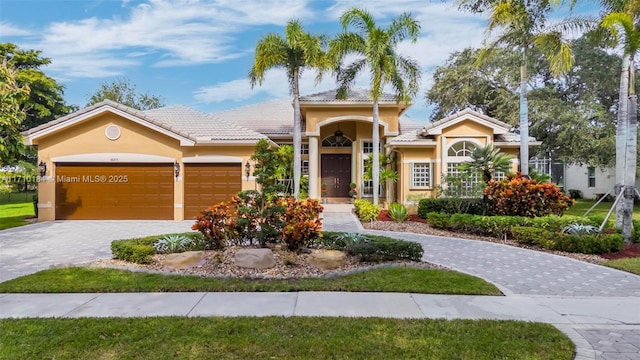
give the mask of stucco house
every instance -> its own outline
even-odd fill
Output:
[[[72,219],[190,219],[208,205],[227,200],[238,191],[256,188],[250,159],[257,141],[266,138],[276,144],[291,144],[293,111],[290,98],[270,101],[211,114],[205,114],[184,106],[173,106],[145,111],[139,111],[107,100],[24,132],[26,144],[38,147],[38,161],[47,167],[39,187],[39,220]],[[400,180],[379,190],[387,201],[407,202],[417,197],[435,196],[445,174],[455,173],[457,164],[467,160],[473,147],[489,143],[514,156],[513,171],[517,168],[519,137],[508,124],[468,109],[428,125],[411,119],[404,114],[409,105],[396,102],[394,96],[386,94],[379,100],[381,152],[391,155]],[[367,90],[355,89],[343,100],[337,100],[333,90],[300,97],[303,124],[303,173],[309,177],[309,198],[320,198],[322,182],[328,184],[328,200],[337,201],[348,198],[349,184],[355,182],[359,198],[372,196],[372,183],[363,179],[365,160],[372,151],[372,104]],[[540,144],[531,138],[531,146]]]

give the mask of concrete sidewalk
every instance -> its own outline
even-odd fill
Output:
[[[603,340],[598,336],[604,326],[607,330],[606,336],[611,336],[611,331],[625,334],[626,343],[617,344],[611,353],[622,359],[639,359],[640,354],[636,340],[640,315],[638,299],[630,297],[613,298],[609,297],[493,296],[459,296],[392,293],[314,292],[280,293],[115,293],[59,294],[0,294],[0,318],[55,317],[59,318],[180,316],[195,317],[222,316],[325,316],[407,318],[482,319],[535,321],[552,324],[565,333],[576,345],[576,360],[615,358],[598,356],[604,352],[595,350],[586,338],[592,336],[594,342]]]

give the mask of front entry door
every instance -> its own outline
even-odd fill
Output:
[[[351,154],[323,154],[321,157],[321,182],[327,184],[327,197],[348,197],[350,188],[349,187],[351,180]]]

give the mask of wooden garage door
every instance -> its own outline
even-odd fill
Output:
[[[206,164],[185,164],[184,179],[184,203],[185,219],[191,219],[198,215],[201,211],[210,206],[217,203],[230,201],[232,197],[241,190],[241,164],[237,163],[224,163],[212,164],[208,163]]]
[[[93,164],[57,163],[56,168],[56,219],[173,219],[174,181],[172,164]]]

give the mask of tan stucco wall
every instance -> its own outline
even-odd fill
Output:
[[[55,167],[51,160],[52,158],[69,155],[101,153],[129,153],[161,156],[174,159],[180,164],[181,170],[180,176],[174,180],[174,220],[184,220],[182,204],[184,203],[183,168],[182,157],[213,155],[232,156],[242,158],[242,190],[255,189],[255,181],[252,176],[248,181],[244,174],[244,165],[256,148],[252,145],[240,146],[203,146],[185,147],[181,146],[178,140],[127,119],[122,118],[112,113],[106,113],[67,128],[56,133],[34,141],[34,145],[38,145],[38,160],[46,161],[49,180],[39,183],[39,221],[55,220]],[[117,125],[121,130],[121,136],[116,140],[109,140],[105,135],[105,128],[110,125]]]
[[[306,124],[306,132],[318,132],[318,124],[332,119],[344,117],[354,117],[371,118],[373,115],[371,106],[366,107],[348,107],[324,108],[319,108],[313,107],[304,109]],[[379,120],[388,124],[387,131],[394,132],[398,132],[398,117],[399,109],[396,107],[379,107]]]

